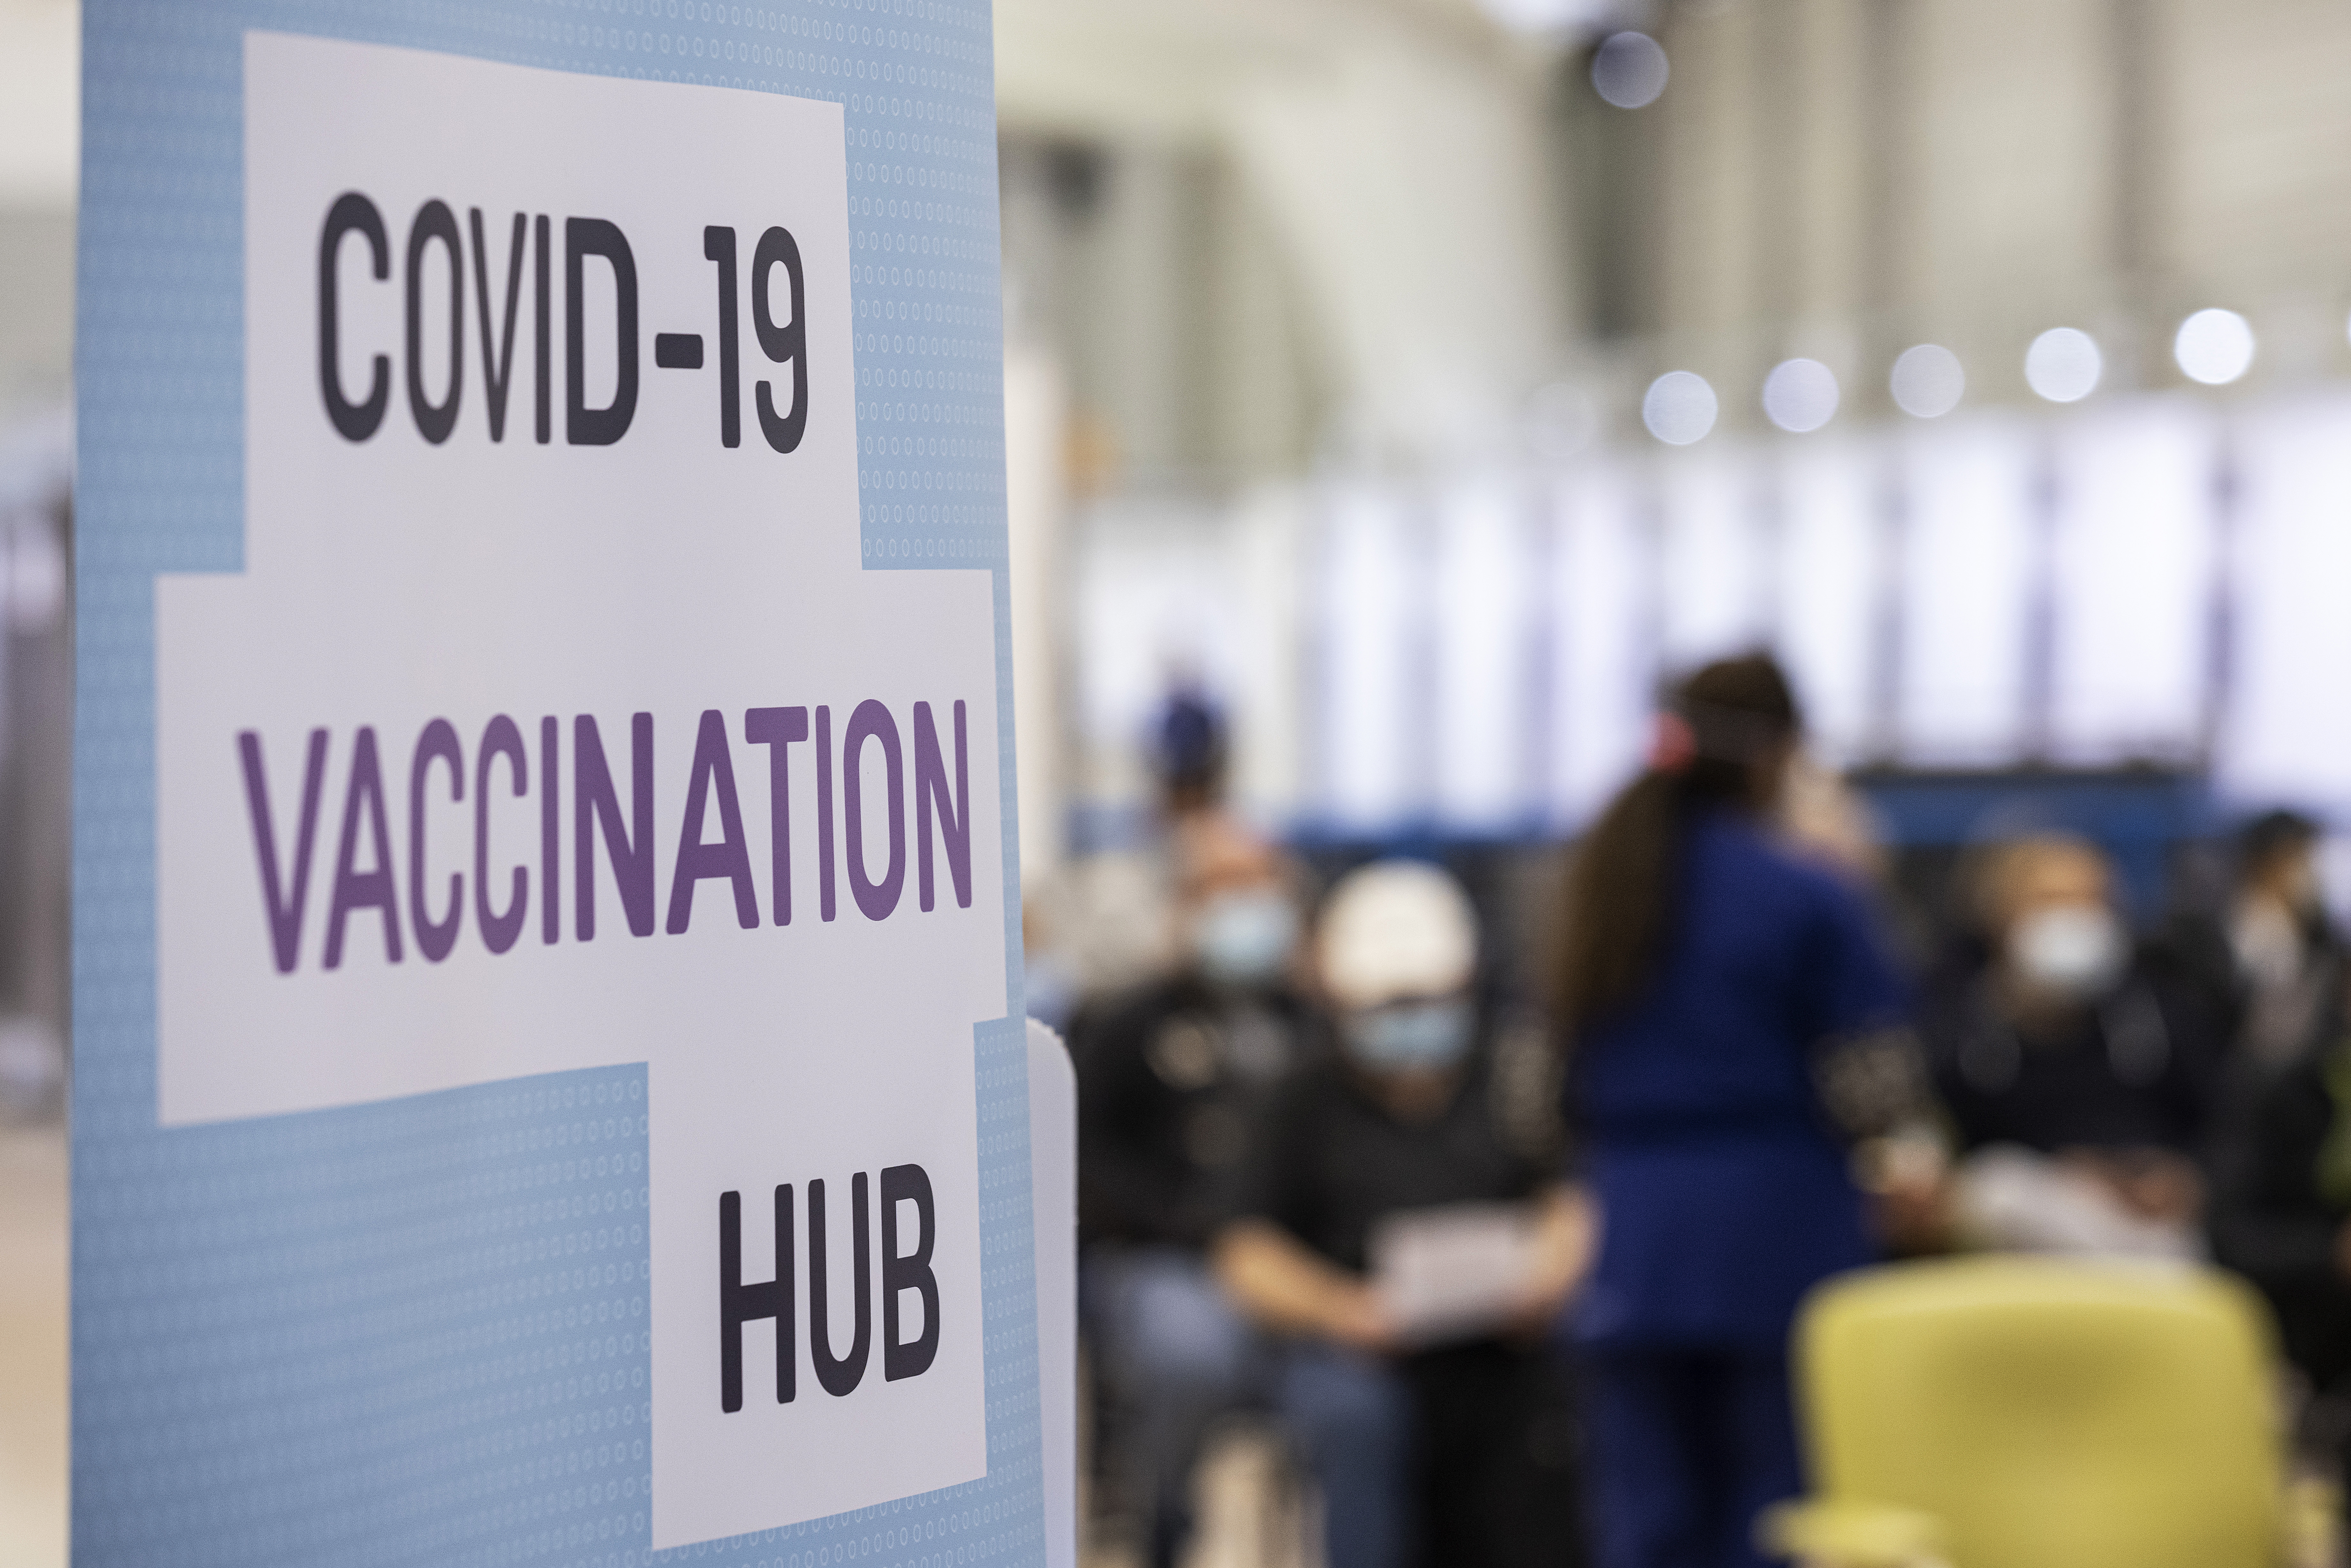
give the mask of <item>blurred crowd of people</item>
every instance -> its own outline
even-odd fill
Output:
[[[1894,1259],[1977,1249],[2217,1265],[2241,1272],[2272,1302],[2301,1394],[2304,1441],[2340,1458],[2351,1396],[2351,1033],[2342,946],[2319,898],[2317,824],[2280,810],[2239,830],[2227,889],[2135,931],[2106,855],[2089,839],[2053,831],[2012,831],[1970,849],[1954,915],[1924,940],[1892,918],[1887,858],[1842,781],[1806,759],[1798,697],[1768,655],[1703,667],[1662,703],[1647,762],[1570,852],[1540,985],[1506,979],[1505,939],[1446,869],[1422,859],[1373,858],[1322,879],[1221,804],[1224,728],[1206,697],[1179,691],[1157,736],[1165,806],[1147,850],[1032,906],[1032,1002],[1063,1024],[1079,1075],[1081,1311],[1092,1381],[1097,1511],[1127,1519],[1151,1568],[1182,1561],[1203,1448],[1229,1418],[1270,1423],[1318,1496],[1330,1568],[1731,1565],[1759,1563],[1758,1512],[1805,1490],[1787,1344],[1802,1298],[1832,1275]]]

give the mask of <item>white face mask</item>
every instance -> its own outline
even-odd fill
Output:
[[[2020,977],[2034,988],[2071,1000],[2087,1000],[2101,995],[2118,977],[2128,957],[2127,943],[2119,921],[2110,910],[2100,906],[2064,905],[2036,911],[2018,922],[2007,940],[2007,959]]]

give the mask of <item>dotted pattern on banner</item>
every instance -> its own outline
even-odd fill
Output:
[[[871,569],[981,568],[994,576],[1008,932],[1019,929],[991,37],[987,0],[85,0],[78,394],[74,1418],[76,1558],[80,1564],[640,1563],[685,1559],[780,1568],[859,1563],[958,1568],[1040,1562],[1043,1540],[1019,944],[1007,941],[1011,1017],[976,1030],[989,1473],[984,1480],[771,1532],[653,1554],[646,1512],[643,1070],[597,1069],[347,1110],[164,1132],[155,1123],[153,576],[161,570],[236,570],[243,561],[241,34],[255,27],[429,48],[543,68],[776,91],[845,105],[860,427],[862,556]]]
[[[527,1560],[567,1561],[577,1548],[646,1536],[648,1451],[645,1071],[625,1066],[564,1073],[358,1108],[177,1131],[168,1136],[169,1182],[115,1181],[77,1192],[76,1267],[83,1279],[139,1283],[76,1304],[76,1547],[79,1562],[219,1564],[463,1561],[470,1545],[503,1537]]]

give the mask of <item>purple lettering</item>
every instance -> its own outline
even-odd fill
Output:
[[[624,830],[618,799],[593,716],[578,715],[574,726],[575,774],[576,935],[580,941],[592,940],[595,933],[595,835],[600,826],[629,926],[633,936],[650,936],[654,928],[653,715],[641,711],[632,717],[632,824]]]
[[[750,743],[769,747],[772,900],[773,924],[789,925],[791,916],[791,877],[788,745],[809,738],[809,715],[806,706],[749,708],[745,715],[747,738]]]
[[[423,730],[413,755],[409,784],[410,791],[409,897],[418,948],[429,962],[441,962],[454,946],[460,925],[463,904],[463,876],[452,873],[447,914],[437,923],[427,916],[424,882],[426,860],[425,802],[427,768],[437,758],[447,762],[453,801],[463,802],[465,788],[462,748],[455,728],[445,718],[434,718]]]
[[[560,872],[559,820],[559,722],[555,716],[545,716],[541,722],[541,862],[542,866],[541,922],[543,945],[554,945],[559,940],[559,892]],[[542,405],[540,441],[546,441],[544,409]],[[545,230],[543,219],[540,233],[543,252]]]
[[[535,883],[543,944],[562,941],[560,886],[567,862],[574,878],[572,940],[595,939],[599,843],[632,935],[686,934],[703,881],[725,879],[739,927],[758,930],[761,910],[724,710],[699,714],[664,915],[658,899],[662,861],[655,841],[654,715],[631,715],[629,784],[625,803],[593,713],[573,716],[570,789],[562,786],[562,718],[543,715],[536,748],[516,718],[497,713],[486,723],[472,758],[450,718],[424,722],[409,758],[404,845],[394,841],[381,741],[373,726],[355,730],[332,871],[320,967],[340,968],[353,914],[372,909],[383,917],[386,962],[402,963],[410,939],[428,964],[444,963],[457,946],[469,906],[489,954],[511,952],[529,924]],[[861,915],[875,923],[893,915],[913,881],[924,913],[939,906],[946,881],[961,909],[973,904],[971,765],[967,703],[954,702],[952,768],[934,704],[913,703],[910,736],[883,699],[864,699],[851,710],[837,755],[830,706],[745,708],[744,741],[768,748],[772,925],[790,925],[794,912],[790,746],[812,741],[819,918],[839,917],[837,863],[847,842],[849,892]],[[322,727],[308,733],[298,817],[281,842],[260,732],[237,732],[239,759],[274,964],[281,975],[298,968],[332,734]],[[512,807],[502,854],[493,843],[493,802],[530,799],[536,781],[538,808],[538,871],[532,871],[525,807]],[[444,882],[431,876],[433,833],[462,831],[471,783],[471,894],[462,849],[444,841]],[[434,830],[435,766],[445,765],[448,813]],[[862,769],[868,742],[879,744],[882,766],[870,780]],[[867,827],[886,842],[886,861],[876,875]],[[493,775],[503,758],[509,788],[494,790]],[[912,783],[914,852],[910,857],[907,784]],[[715,801],[717,837],[704,841]]]
[[[238,743],[250,819],[256,841],[275,963],[279,973],[291,973],[297,962],[328,744],[328,730],[317,727],[308,735],[301,804],[297,827],[294,864],[290,886],[281,884],[260,737],[255,730],[239,733]]]
[[[958,906],[967,908],[971,904],[970,829],[966,705],[958,699],[953,708],[955,758],[954,801],[950,810],[946,772],[930,704],[918,702],[914,706],[919,909],[928,913],[935,904],[932,830],[932,806],[936,802],[941,836]]]
[[[832,922],[836,915],[833,820],[833,786],[831,712],[829,706],[817,706],[817,768],[820,915],[822,921]]]
[[[475,829],[475,894],[476,917],[486,946],[492,954],[503,954],[515,945],[525,921],[528,891],[528,869],[518,864],[512,869],[510,899],[505,912],[492,910],[489,901],[489,775],[492,759],[504,755],[508,760],[514,797],[522,798],[528,791],[528,764],[521,733],[511,717],[498,714],[485,727],[476,760]]]
[[[749,930],[758,925],[758,906],[723,715],[714,707],[701,715],[674,869],[666,926],[669,935],[687,931],[696,883],[705,878],[725,877],[731,880],[739,925]],[[723,836],[717,844],[705,844],[702,838],[705,802],[715,786]]]
[[[371,907],[381,912],[387,963],[399,963],[402,957],[395,879],[375,732],[371,727],[361,727],[358,731],[341,822],[323,964],[329,971],[340,966],[347,918],[355,911]],[[364,810],[375,869],[360,873],[353,860]]]
[[[902,749],[897,727],[887,707],[878,700],[867,699],[855,707],[842,741],[842,779],[849,879],[857,906],[869,920],[881,921],[893,913],[902,893],[905,868],[905,823]],[[862,835],[862,747],[869,738],[880,741],[884,758],[889,852],[885,875],[877,883],[869,879]]]

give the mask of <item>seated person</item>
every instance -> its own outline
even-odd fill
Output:
[[[2351,1406],[2351,1036],[2325,1051],[2310,1053],[2265,1080],[2217,1144],[2211,1226],[2215,1260],[2244,1275],[2266,1296],[2274,1310],[2286,1357],[2305,1380],[2319,1410],[2332,1409],[2335,1420],[2305,1422],[2305,1427],[2334,1429],[2325,1447],[2351,1481],[2351,1445],[2343,1442],[2344,1415]]]
[[[1473,997],[1475,920],[1458,883],[1432,866],[1391,861],[1353,872],[1331,896],[1315,943],[1320,979],[1335,1019],[1339,1050],[1292,1082],[1266,1124],[1236,1216],[1215,1243],[1217,1273],[1250,1318],[1288,1339],[1276,1402],[1322,1494],[1330,1568],[1573,1563],[1582,1559],[1572,1470],[1572,1423],[1544,1339],[1590,1252],[1590,1223],[1544,1154],[1515,1146],[1489,1023]]]
[[[2234,1081],[2248,1091],[2275,1069],[2325,1043],[2337,1007],[2343,949],[2322,903],[2317,864],[2321,829],[2314,820],[2292,811],[2273,810],[2252,820],[2237,837],[2233,882],[2224,899],[2182,908],[2167,922],[2149,955],[2168,979],[2198,997],[2227,1046]]]
[[[1989,965],[1946,989],[1926,1019],[1938,1087],[1962,1154],[1951,1191],[1958,1239],[1978,1245],[2059,1253],[2191,1257],[2199,1251],[2203,1181],[2192,1156],[2203,1134],[2216,1051],[2196,1014],[2134,967],[2129,936],[2113,905],[2106,860],[2086,841],[2053,834],[2021,838],[1992,850],[1982,877],[1980,909],[1993,948]]]
[[[1082,1307],[1102,1374],[1107,1479],[1120,1502],[1140,1513],[1152,1568],[1174,1563],[1190,1530],[1190,1476],[1211,1423],[1255,1391],[1259,1356],[1255,1338],[1209,1277],[1204,1248],[1228,1207],[1256,1118],[1301,1053],[1308,1014],[1288,981],[1300,925],[1282,862],[1269,845],[1239,832],[1203,837],[1182,860],[1176,920],[1186,960],[1174,974],[1081,1016],[1071,1028],[1079,1100],[1079,1193]]]

